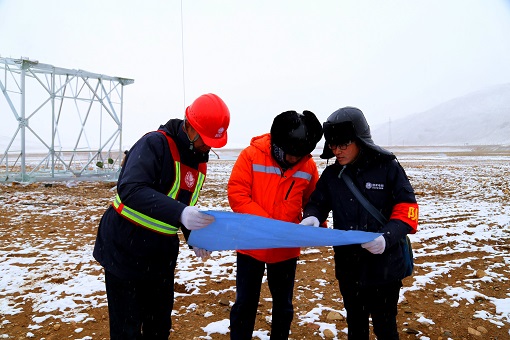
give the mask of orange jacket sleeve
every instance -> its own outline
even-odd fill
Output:
[[[261,206],[252,199],[253,175],[252,164],[252,160],[249,149],[243,149],[234,165],[227,187],[228,198],[231,209],[235,212],[251,214],[266,217],[271,217]]]

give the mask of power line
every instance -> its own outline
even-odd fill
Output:
[[[186,105],[186,92],[185,87],[186,89],[185,82],[185,72],[184,51],[184,47],[183,18],[183,7],[182,0],[181,1],[181,46],[182,66],[182,75],[183,95],[183,110],[185,109]]]

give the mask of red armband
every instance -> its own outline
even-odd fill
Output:
[[[390,219],[397,219],[402,221],[409,225],[413,230],[411,233],[415,233],[417,231],[418,223],[418,213],[419,211],[417,203],[397,203],[393,208],[392,215],[391,213]]]

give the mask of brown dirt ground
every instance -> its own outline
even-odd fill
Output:
[[[16,214],[16,205],[26,204],[20,197],[29,197],[35,189],[41,197],[51,197],[51,203],[65,205],[66,209],[92,215],[84,217],[86,227],[71,231],[58,226],[74,224],[71,215],[52,216],[33,214],[21,224],[15,226],[17,235],[30,235],[34,226],[40,227],[37,237],[43,239],[49,236],[67,238],[72,237],[81,243],[94,244],[98,218],[114,196],[113,183],[80,182],[76,187],[68,187],[61,183],[56,183],[50,186],[39,183],[24,185],[13,183],[0,184],[0,242],[4,251],[9,249],[7,245],[14,231],[13,218]],[[490,339],[509,339],[510,324],[505,320],[503,327],[479,318],[473,318],[474,311],[488,311],[495,315],[495,306],[482,297],[471,304],[461,303],[456,307],[433,301],[448,297],[437,284],[428,290],[408,291],[399,307],[398,323],[402,339]],[[321,252],[302,255],[297,271],[296,294],[300,299],[295,303],[296,311],[309,311],[319,303],[337,310],[342,310],[341,300],[331,261],[332,253],[329,248],[320,248]],[[199,306],[193,313],[173,318],[173,329],[170,338],[183,339],[203,338],[206,334],[201,328],[214,321],[228,318],[229,307],[236,297],[234,291],[228,290],[218,296],[206,293],[176,298],[174,310],[195,303]],[[88,307],[86,311],[94,320],[79,326],[84,329],[79,335],[75,334],[76,324],[61,322],[57,324],[52,318],[41,323],[42,328],[31,331],[37,339],[64,339],[71,338],[108,339],[108,309],[104,306],[99,308]],[[487,254],[483,250],[458,254],[437,256],[432,254],[418,257],[416,261],[415,275],[424,275],[428,269],[419,265],[428,261],[443,262],[461,258],[471,258],[465,264],[451,271],[442,281],[442,285],[454,287],[467,277],[472,277],[473,271],[485,269],[489,261],[505,263],[503,258],[483,259]],[[15,315],[0,316],[0,334],[9,334],[10,339],[26,339],[27,326],[33,323],[32,318],[42,313],[33,310],[28,299],[22,305],[23,312]],[[292,327],[291,339],[323,339],[316,324],[301,324],[296,317]],[[510,281],[487,284],[480,293],[502,300],[510,295]],[[263,299],[271,296],[264,284],[256,329],[267,327],[266,318],[271,303]],[[203,291],[227,289],[232,282],[211,280]],[[508,247],[508,240],[478,240],[479,246]],[[421,314],[433,317],[434,325],[425,325],[417,321]],[[481,327],[488,331],[479,336],[469,334],[468,328]],[[435,189],[423,185],[416,191],[426,195]],[[82,210],[88,202],[93,202],[100,209],[92,210]],[[345,320],[337,320],[337,330],[346,328]],[[412,286],[414,278],[410,277],[404,281],[404,286]],[[228,335],[213,334],[213,339],[228,339]],[[501,266],[499,272],[508,277],[507,266]],[[186,287],[177,286],[175,291],[185,293]],[[208,318],[202,316],[207,310],[214,315]],[[328,322],[326,316],[323,312],[320,322]],[[316,278],[322,278],[326,284],[320,285]],[[317,303],[317,291],[323,295]],[[5,209],[5,202],[9,202],[9,209]],[[347,339],[343,333],[337,338]],[[310,296],[316,298],[314,302],[309,301]],[[419,337],[412,330],[420,331]],[[218,190],[209,194],[218,195]],[[450,195],[444,192],[436,195]]]

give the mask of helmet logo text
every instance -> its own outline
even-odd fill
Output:
[[[223,137],[222,136],[225,130],[223,127],[220,127],[215,135],[215,138]]]

